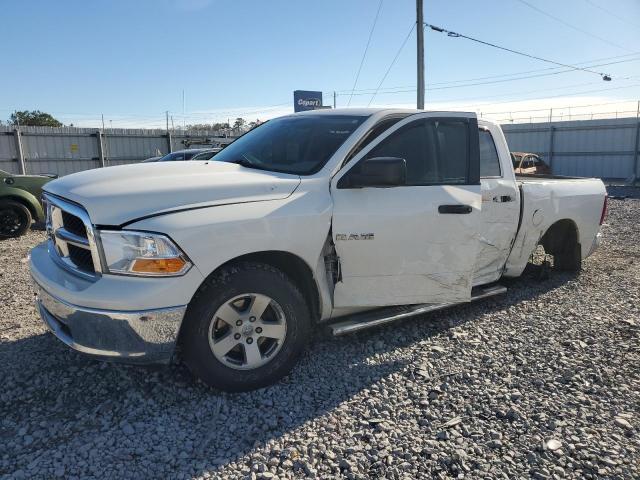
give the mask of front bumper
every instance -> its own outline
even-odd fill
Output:
[[[30,257],[30,267],[37,297],[36,306],[43,320],[56,337],[71,348],[103,359],[132,363],[168,363],[173,355],[180,327],[190,298],[203,280],[197,269],[192,269],[182,277],[151,278],[104,275],[93,281],[73,274],[61,267],[51,257],[44,243],[32,249]]]
[[[88,309],[72,305],[52,296],[36,283],[36,305],[42,318],[53,334],[66,345],[80,352],[104,359],[129,363],[168,363],[172,358],[179,329],[187,306],[132,312]]]

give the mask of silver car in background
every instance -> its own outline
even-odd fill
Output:
[[[144,162],[154,162],[175,161],[198,160],[208,160],[222,149],[217,147],[215,148],[198,148],[181,150],[169,153],[161,157],[153,157],[142,161]]]

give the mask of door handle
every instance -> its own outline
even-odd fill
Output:
[[[440,205],[438,208],[438,212],[442,214],[468,214],[472,212],[472,207],[469,205]]]
[[[504,195],[502,196],[497,196],[493,197],[493,202],[499,203],[503,203],[510,202],[514,201],[514,198],[512,196],[508,195]]]

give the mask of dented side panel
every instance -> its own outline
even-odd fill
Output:
[[[478,245],[478,232],[481,206],[480,185],[470,186],[419,186],[383,189],[368,189],[334,190],[333,240],[341,262],[341,280],[335,285],[334,302],[335,307],[397,305],[401,304],[470,301],[471,281]],[[438,206],[449,204],[471,205],[472,211],[468,214],[438,214]]]
[[[520,212],[519,191],[512,180],[506,180],[502,178],[482,179],[482,204],[478,253],[475,262],[473,280],[473,285],[480,285],[497,281],[501,276],[503,268],[511,250],[512,243],[516,234]]]
[[[578,240],[582,248],[582,259],[590,254],[600,228],[599,221],[606,192],[603,182],[597,179],[556,180],[552,179],[533,179],[531,180],[520,180],[521,195],[523,204],[521,224],[510,255],[506,263],[504,275],[510,277],[518,277],[525,268],[531,254],[547,230],[558,221],[568,219],[575,223],[578,233]]]
[[[480,119],[478,124],[484,129],[489,131],[494,142],[500,163],[500,177],[487,177],[481,179],[482,198],[482,205],[480,227],[479,249],[474,268],[473,285],[481,285],[497,281],[502,274],[504,266],[509,255],[518,227],[520,211],[520,192],[517,186],[507,143],[503,133],[497,125]]]

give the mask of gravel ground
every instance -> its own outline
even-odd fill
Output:
[[[275,387],[245,394],[221,394],[194,382],[182,365],[153,369],[99,363],[69,350],[46,332],[33,307],[26,257],[30,247],[43,239],[43,232],[32,232],[22,239],[0,242],[0,478],[290,478],[294,477],[371,478],[640,478],[640,267],[640,199],[612,200],[602,248],[586,262],[579,277],[553,272],[543,281],[533,271],[511,285],[507,295],[337,340],[320,333],[293,374]]]

